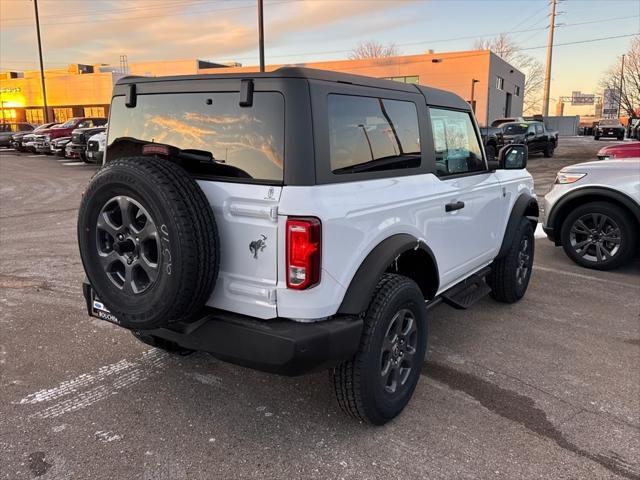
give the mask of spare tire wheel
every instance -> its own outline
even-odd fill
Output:
[[[113,160],[99,170],[88,185],[81,202],[78,219],[78,238],[81,256],[86,274],[96,294],[123,326],[136,329],[154,329],[191,317],[203,307],[213,289],[218,274],[219,258],[219,242],[215,219],[206,197],[195,181],[182,168],[168,160],[155,157],[131,157]]]

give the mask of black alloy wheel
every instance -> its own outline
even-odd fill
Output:
[[[416,320],[411,310],[404,308],[396,313],[389,324],[382,344],[380,380],[383,388],[388,394],[395,394],[398,389],[404,387],[414,368],[419,367],[416,363],[416,357],[418,336]]]
[[[159,259],[161,248],[157,226],[150,214],[139,202],[128,196],[122,195],[111,198],[105,203],[98,216],[96,224],[96,246],[98,255],[105,274],[114,285],[128,294],[137,295],[143,293],[155,283],[159,273]]]
[[[529,236],[522,236],[517,257],[516,280],[519,287],[522,288],[528,284],[531,272],[533,252],[532,242]]]

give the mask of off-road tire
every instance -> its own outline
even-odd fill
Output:
[[[152,335],[140,330],[131,330],[131,332],[136,339],[145,344],[162,350],[174,355],[185,356],[190,355],[196,351],[181,347],[174,343],[156,336]]]
[[[171,161],[155,157],[129,157],[115,160],[105,165],[94,175],[83,196],[78,216],[78,238],[82,260],[87,277],[98,297],[124,327],[143,330],[161,327],[176,321],[188,321],[200,311],[213,290],[219,267],[219,244],[217,228],[212,211],[206,197],[195,181],[180,167]],[[114,280],[116,276],[100,261],[106,257],[98,248],[100,230],[96,222],[109,202],[119,202],[113,199],[129,199],[142,206],[153,220],[152,226],[156,227],[154,238],[156,252],[155,261],[155,280],[137,293],[127,285],[118,286]],[[116,268],[126,269],[125,261],[120,261]],[[126,228],[126,235],[135,235]]]
[[[487,145],[485,148],[485,152],[487,160],[490,161],[495,161],[497,157],[497,151],[495,146],[493,145]]]
[[[530,280],[533,264],[535,247],[534,230],[531,221],[523,217],[518,225],[513,241],[505,255],[494,261],[491,267],[491,271],[487,277],[487,282],[492,289],[491,295],[495,300],[505,303],[513,303],[518,301],[524,296]],[[526,267],[526,271],[521,270]]]
[[[617,205],[604,201],[588,202],[572,210],[563,221],[560,228],[560,237],[563,248],[568,257],[577,264],[583,267],[599,270],[609,270],[617,268],[631,261],[638,244],[638,230],[629,213]],[[612,219],[620,229],[620,243],[619,249],[609,260],[597,261],[589,260],[577,253],[571,243],[570,236],[572,226],[577,219],[587,214],[605,215]]]
[[[420,289],[414,281],[406,277],[394,274],[385,274],[378,283],[364,317],[364,326],[359,349],[353,358],[333,368],[330,373],[338,403],[342,410],[350,416],[358,420],[376,425],[382,425],[394,418],[403,410],[412,396],[419,379],[426,349],[427,339],[427,318],[424,298]],[[413,317],[416,327],[415,352],[411,358],[411,369],[405,382],[393,393],[386,391],[381,379],[381,368],[384,357],[383,346],[396,314],[404,310],[409,311]]]
[[[555,146],[552,144],[548,144],[545,148],[543,152],[544,157],[549,158],[553,157],[555,149]]]

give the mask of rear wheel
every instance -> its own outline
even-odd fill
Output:
[[[162,350],[172,354],[183,356],[189,355],[195,352],[194,350],[187,349],[167,340],[151,335],[139,330],[131,330],[131,332],[135,338],[145,344]]]
[[[513,303],[521,299],[527,290],[531,275],[534,258],[534,231],[530,220],[523,217],[520,221],[512,243],[507,253],[502,258],[494,260],[487,281],[492,290],[490,295],[496,300],[506,303]]]
[[[574,209],[563,222],[561,228],[561,242],[566,253],[574,262],[583,267],[601,270],[607,270],[619,267],[630,260],[634,252],[634,248],[637,244],[637,234],[630,217],[625,211],[616,205],[605,202],[590,202]]]
[[[427,325],[425,301],[420,289],[414,281],[400,275],[385,274],[378,284],[364,319],[364,327],[360,347],[354,357],[334,368],[331,373],[337,399],[341,409],[354,418],[377,425],[382,425],[397,416],[404,408],[412,396],[419,379],[425,355],[427,338]]]

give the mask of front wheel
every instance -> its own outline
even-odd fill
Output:
[[[425,355],[427,339],[427,325],[425,301],[421,291],[417,284],[409,278],[394,274],[385,274],[379,281],[365,316],[363,332],[360,346],[354,357],[334,368],[331,373],[337,400],[343,411],[356,419],[377,425],[383,425],[398,415],[408,403],[417,385]]]
[[[531,275],[534,258],[534,231],[531,221],[523,217],[520,221],[510,248],[502,258],[494,260],[490,273],[487,278],[488,284],[492,288],[491,295],[495,300],[505,303],[513,303],[521,299],[527,290]]]
[[[553,144],[548,144],[545,148],[544,153],[543,151],[544,157],[549,158],[553,157],[555,148]]]
[[[635,229],[630,217],[626,212],[616,205],[605,202],[590,202],[574,209],[563,222],[561,228],[561,240],[563,248],[568,256],[577,264],[584,267],[600,270],[609,270],[620,266],[630,260],[634,252],[634,247],[637,243]]]
[[[486,156],[488,161],[495,161],[496,159],[497,154],[496,147],[492,145],[486,145],[485,150]]]

